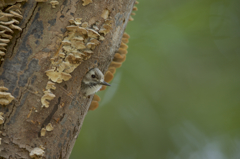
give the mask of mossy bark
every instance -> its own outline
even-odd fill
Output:
[[[86,6],[82,6],[82,0],[59,0],[59,4],[54,10],[49,3],[39,3],[29,0],[23,7],[23,19],[19,25],[24,31],[16,33],[7,48],[5,59],[0,68],[0,85],[8,88],[10,93],[16,98],[11,104],[4,106],[0,105],[0,112],[3,112],[5,121],[0,127],[0,138],[2,138],[0,149],[0,158],[30,158],[29,154],[33,148],[43,146],[45,153],[44,158],[54,159],[55,158],[69,158],[71,152],[80,130],[85,116],[88,112],[88,108],[92,100],[92,96],[86,99],[82,96],[81,89],[81,81],[83,77],[89,69],[96,66],[105,73],[119,45],[133,7],[135,0],[124,0],[114,1],[116,0],[101,1],[93,0],[93,3]],[[81,64],[71,73],[72,78],[65,82],[55,84],[56,89],[51,91],[57,96],[50,102],[49,108],[42,108],[41,98],[44,94],[44,90],[49,80],[45,73],[46,70],[51,69],[51,64],[50,60],[58,50],[60,46],[64,36],[66,26],[69,25],[68,21],[73,18],[82,18],[82,22],[88,22],[90,25],[97,21],[104,21],[100,14],[106,9],[110,10],[110,16],[113,21],[112,30],[106,35],[105,39],[100,45],[96,47],[92,56]],[[40,137],[40,130],[50,123],[54,126],[53,131],[47,132],[45,136]]]

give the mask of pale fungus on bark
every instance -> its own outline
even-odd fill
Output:
[[[100,30],[99,32],[104,34],[105,36],[111,29],[111,27],[107,25],[103,25],[103,26]]]
[[[56,89],[55,85],[56,84],[50,81],[48,81],[46,88],[48,90],[44,91],[44,94],[41,99],[42,107],[44,107],[48,108],[49,106],[49,102],[46,100],[50,100],[49,101],[53,99],[54,99],[55,95],[51,92],[51,89],[55,90]]]
[[[7,91],[8,91],[8,88],[4,87],[5,86],[0,86],[0,92]]]
[[[101,36],[100,35],[97,31],[92,29],[88,29],[88,37],[97,39]]]
[[[106,39],[102,36],[100,36],[99,40],[102,41]]]
[[[88,22],[84,22],[84,24],[83,22],[81,26],[84,28],[88,27]]]
[[[18,3],[14,5],[13,4],[17,2],[22,2],[25,0],[15,0],[7,1],[2,0],[1,2],[0,0],[0,7],[4,7],[8,5],[13,5],[3,10],[5,11],[0,10],[0,51],[1,49],[0,56],[0,60],[3,61],[4,59],[6,48],[8,44],[12,38],[12,34],[14,33],[14,30],[23,31],[21,30],[23,29],[16,25],[19,24],[19,20],[16,19],[20,19],[20,21],[23,17],[21,11],[21,5]]]
[[[46,74],[49,78],[50,79],[54,82],[61,83],[62,81],[66,81],[70,79],[71,77],[72,76],[68,73],[60,72],[56,72],[55,69],[49,69],[51,70],[47,70],[46,73]]]
[[[4,91],[8,91],[8,88],[1,86],[0,89],[0,104],[3,105],[7,105],[11,103],[14,98],[11,94],[12,93],[8,93]]]
[[[48,89],[52,89],[55,90],[56,89],[55,85],[56,84],[50,81],[48,81],[46,88],[46,89],[50,90]]]
[[[91,1],[93,0],[81,0],[83,1],[82,5],[85,6],[93,2]]]
[[[52,131],[54,129],[51,123],[49,123],[46,127],[47,132],[48,131]]]
[[[105,9],[102,14],[101,17],[106,20],[108,18],[110,11],[107,9]]]
[[[95,44],[93,45],[99,45],[101,43],[96,39],[95,40],[94,38],[90,39],[90,42]]]
[[[41,145],[40,149],[39,147],[37,147],[31,150],[31,153],[30,151],[29,155],[31,158],[39,159],[43,157],[45,153],[44,149]]]
[[[71,73],[80,65],[82,61],[89,59],[94,52],[92,51],[101,43],[96,39],[100,39],[100,35],[98,31],[92,29],[88,27],[88,22],[81,22],[82,18],[76,18],[69,20],[69,21],[71,25],[66,27],[67,31],[60,47],[57,57],[51,58],[52,68],[46,71],[45,72],[49,79],[54,82],[58,83],[62,83],[63,81],[67,81],[72,77],[70,73]],[[49,103],[48,101],[53,99],[56,96],[48,89],[48,85],[54,85],[50,83],[50,84],[47,85],[47,91],[44,91],[44,94],[42,98],[41,97],[42,106],[47,108],[49,107]],[[111,27],[111,20],[107,19],[103,25],[106,31],[104,34],[105,35],[110,31]]]
[[[50,103],[46,100],[51,100],[55,98],[55,96],[52,92],[48,91],[44,91],[44,94],[41,99],[42,107],[44,107],[48,108]]]
[[[88,29],[88,37],[98,39],[96,38],[100,37],[100,34],[96,31],[92,29]]]
[[[0,0],[0,8],[5,7],[9,5],[13,5],[18,2],[26,2],[29,0]]]
[[[0,114],[0,125],[4,123],[4,119],[3,115],[4,115],[1,111]]]
[[[81,64],[81,62],[90,58],[92,53],[96,46],[97,46],[101,43],[96,39],[100,39],[100,35],[98,31],[92,29],[88,27],[88,22],[81,22],[82,18],[76,18],[69,20],[69,21],[71,25],[66,27],[67,31],[63,40],[62,43],[60,50],[57,57],[51,59],[52,64],[52,68],[46,71],[46,75],[54,82],[61,83],[62,81],[66,81],[70,79],[71,77],[70,73]],[[111,28],[111,24],[110,20],[106,20],[104,25],[107,25],[107,29],[105,33],[104,32],[105,35],[109,32]]]
[[[50,123],[45,127],[47,128],[42,128],[41,131],[41,136],[45,136],[47,131],[52,131],[54,129],[51,123]]]
[[[55,7],[60,4],[59,3],[57,0],[53,0],[49,3],[52,5],[52,8],[57,8]]]
[[[41,130],[41,136],[45,136],[46,132],[46,130],[47,129],[43,128]]]

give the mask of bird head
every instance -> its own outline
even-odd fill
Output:
[[[104,76],[102,72],[97,68],[92,68],[94,69],[89,70],[83,79],[83,81],[85,84],[92,85],[103,85],[110,86],[110,84],[104,81]]]

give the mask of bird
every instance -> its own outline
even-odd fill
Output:
[[[90,69],[83,78],[82,82],[81,83],[81,90],[83,93],[84,97],[86,97],[95,93],[100,90],[103,85],[110,86],[110,84],[104,81],[104,76],[102,72],[96,67],[91,69]]]

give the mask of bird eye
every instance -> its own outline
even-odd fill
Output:
[[[91,75],[92,79],[93,78],[97,77],[95,75]]]

